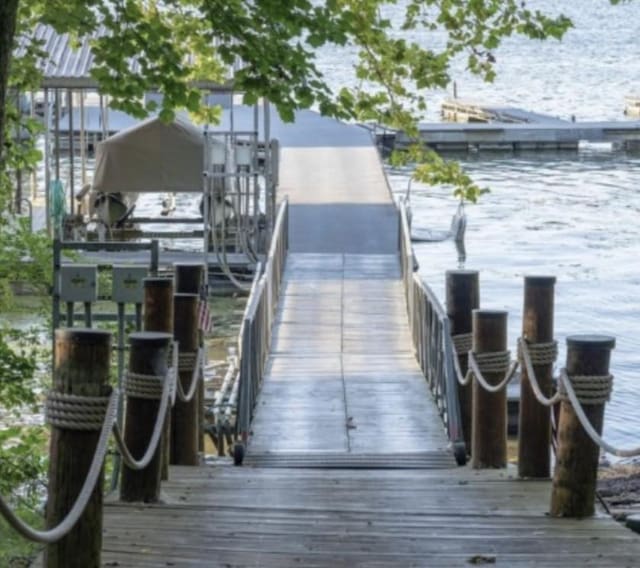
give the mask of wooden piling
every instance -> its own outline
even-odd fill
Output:
[[[55,356],[53,374],[53,391],[70,395],[97,397],[109,395],[110,389],[108,385],[111,350],[111,334],[104,331],[77,328],[73,329],[59,329],[55,331]],[[49,473],[49,496],[46,509],[46,527],[56,527],[72,507],[88,474],[99,438],[99,431],[86,431],[65,429],[52,426],[51,431]],[[59,541],[46,547],[44,565],[50,568],[89,568],[101,566],[103,489],[103,475],[100,475],[87,506],[74,528]]]
[[[452,270],[446,272],[446,308],[449,319],[452,336],[472,333],[472,310],[479,308],[479,271],[465,270]],[[471,384],[464,386],[458,383],[458,394],[463,432],[467,453],[471,452],[472,404],[472,388]],[[457,353],[461,373],[466,374],[468,367],[468,353]]]
[[[204,265],[196,263],[174,263],[175,287],[175,293],[201,294],[204,283]],[[204,422],[205,418],[204,403],[205,395],[204,382],[201,381],[197,390],[198,430],[198,451],[204,456],[205,442]],[[199,340],[201,346],[203,346],[203,341],[201,336]]]
[[[189,403],[182,402],[177,397],[172,418],[170,463],[177,465],[199,465],[198,444],[198,398],[196,394]],[[197,294],[174,294],[174,338],[179,344],[180,353],[196,353],[199,347],[198,319],[197,314],[199,298]],[[179,371],[179,380],[185,392],[189,389],[191,382],[192,370]]]
[[[173,338],[172,334],[155,332],[136,332],[129,335],[130,351],[129,372],[145,375],[153,375],[167,378],[167,357],[170,343]],[[130,394],[127,397],[124,438],[127,446],[134,459],[140,460],[146,452],[154,430],[160,405],[160,399],[139,398]],[[147,467],[138,471],[132,470],[123,463],[120,491],[120,500],[127,502],[142,502],[151,503],[159,501],[161,484],[162,445],[160,442],[151,461]]]
[[[548,478],[550,474],[550,452],[551,434],[550,409],[538,402],[532,390],[526,366],[521,364],[521,391],[519,405],[519,420],[518,469],[520,477],[535,478]],[[553,342],[553,321],[555,276],[530,276],[524,278],[523,338],[531,344]],[[533,365],[533,369],[542,393],[547,397],[551,397],[553,362]]]
[[[487,392],[474,378],[472,389],[472,467],[476,469],[489,468],[502,468],[507,466],[507,400],[506,387],[495,393]],[[501,352],[506,350],[507,340],[507,311],[478,310],[473,310],[473,350],[476,354],[491,352]],[[504,377],[504,372],[487,372],[482,375],[490,385],[498,384]]]
[[[204,265],[201,263],[175,263],[174,267],[175,289],[176,293],[183,293],[198,294],[202,291],[204,271]]]
[[[173,334],[174,317],[173,308],[174,310],[173,299],[174,287],[172,279],[153,277],[145,278],[143,282],[144,290],[144,331],[150,331],[161,332]],[[164,482],[169,479],[170,434],[171,416],[171,408],[167,415],[166,423],[162,441],[162,455],[161,478]]]
[[[552,491],[550,512],[551,516],[580,518],[593,516],[597,476],[597,470],[600,451],[598,445],[593,442],[580,423],[571,403],[564,399],[561,404],[558,432],[558,445]],[[567,354],[566,367],[568,376],[601,376],[608,375],[611,350],[615,347],[615,339],[609,336],[587,335],[575,335],[567,338]],[[581,405],[594,430],[602,434],[605,403]]]

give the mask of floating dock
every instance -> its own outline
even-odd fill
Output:
[[[447,152],[488,151],[519,151],[578,150],[581,143],[608,143],[629,151],[640,151],[640,121],[594,121],[574,122],[513,107],[483,105],[455,100],[444,102],[442,110],[444,117],[455,122],[431,123],[420,123],[419,128],[421,141],[431,149]],[[387,150],[405,148],[413,142],[404,132],[373,127],[378,144]]]

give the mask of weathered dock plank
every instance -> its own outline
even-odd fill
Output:
[[[519,481],[506,472],[476,472],[463,468],[454,471],[430,470],[392,471],[273,469],[220,467],[216,468],[174,468],[165,490],[166,506],[108,504],[103,565],[150,566],[467,566],[488,561],[498,566],[637,566],[640,555],[640,538],[604,517],[582,520],[551,519],[546,515],[550,483]]]

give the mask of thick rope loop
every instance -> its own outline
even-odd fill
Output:
[[[95,488],[97,482],[102,473],[102,468],[108,448],[108,443],[111,431],[116,422],[119,392],[115,388],[108,399],[108,403],[103,414],[103,420],[97,445],[87,476],[75,502],[66,516],[57,527],[42,531],[33,529],[18,517],[7,503],[0,496],[0,513],[6,519],[10,526],[22,536],[32,541],[44,544],[49,544],[57,542],[71,531],[83,514]],[[72,406],[79,406],[76,398],[83,398],[90,399],[103,397],[78,397],[74,395],[63,395],[68,401],[73,399]],[[78,420],[71,420],[67,417],[62,421],[77,424]],[[94,400],[88,404],[96,404]],[[59,427],[67,428],[67,425]]]
[[[202,347],[195,352],[178,353],[178,371],[183,372],[192,371],[192,374],[189,388],[186,394],[179,378],[176,378],[176,385],[177,395],[181,402],[187,403],[191,401],[196,393],[201,374],[201,368],[203,353]]]
[[[161,381],[162,387],[160,395],[160,403],[151,437],[144,455],[138,461],[133,457],[125,442],[123,434],[118,425],[114,424],[113,431],[115,440],[124,462],[128,468],[138,471],[146,468],[154,457],[164,430],[165,419],[170,406],[171,399],[174,388],[174,383],[171,370],[168,370],[165,377],[152,376],[157,383]]]
[[[50,425],[61,429],[87,431],[98,431],[102,429],[107,409],[112,397],[108,396],[101,397],[72,395],[51,391],[47,395],[45,403],[45,420]]]
[[[613,385],[613,375],[592,376],[578,375],[569,376],[564,368],[561,373],[562,379],[561,387],[559,391],[563,400],[569,400],[568,391],[571,390],[575,395],[578,402],[582,405],[588,405],[603,404],[609,400]]]
[[[558,390],[552,397],[547,398],[543,393],[535,373],[534,365],[552,364],[556,360],[558,351],[557,345],[556,341],[548,343],[531,344],[523,338],[519,338],[518,343],[518,348],[519,358],[526,368],[528,379],[534,394],[539,403],[545,406],[552,406],[561,400],[562,395]]]
[[[501,391],[513,378],[518,367],[518,361],[511,361],[511,356],[509,351],[477,353],[469,351],[469,372],[472,373],[481,387],[488,392],[493,393]],[[484,376],[484,373],[504,373],[504,377],[498,384],[494,385],[488,383]]]
[[[531,343],[522,337],[518,339],[518,357],[521,361],[525,355],[523,349],[526,349],[526,355],[529,359],[532,365],[539,365],[552,364],[556,361],[558,354],[558,345],[557,341],[538,343]]]
[[[455,353],[458,355],[464,355],[472,350],[472,345],[473,333],[464,333],[460,334],[452,335],[451,338],[454,348]]]
[[[151,400],[161,400],[164,388],[164,384],[165,380],[170,380],[169,373],[164,377],[156,375],[141,374],[129,371],[125,373],[123,384],[125,395],[129,397]]]
[[[593,382],[601,392],[601,398],[604,398],[605,388],[604,383],[609,383],[609,393],[611,389],[612,375],[591,377],[579,376],[581,377],[568,376],[566,369],[562,369],[559,378],[559,385],[564,395],[571,404],[574,411],[583,428],[595,444],[597,444],[602,450],[618,457],[625,458],[634,457],[640,455],[640,447],[626,449],[616,448],[604,440],[593,427],[590,421],[584,412],[580,398],[574,387],[578,383],[580,383],[580,395],[584,395],[586,391],[582,390],[585,383],[590,382],[586,379],[594,379]],[[587,400],[595,400],[588,395]]]

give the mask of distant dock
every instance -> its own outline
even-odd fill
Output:
[[[515,151],[577,150],[581,142],[596,143],[610,143],[630,151],[640,150],[640,121],[596,121],[574,122],[513,107],[504,107],[493,105],[484,105],[453,99],[442,104],[442,117],[449,122],[435,123],[420,123],[419,128],[421,140],[429,147],[438,151]],[[403,132],[373,127],[378,144],[386,149],[403,149],[411,143],[411,139]],[[640,97],[635,111],[640,115]]]

